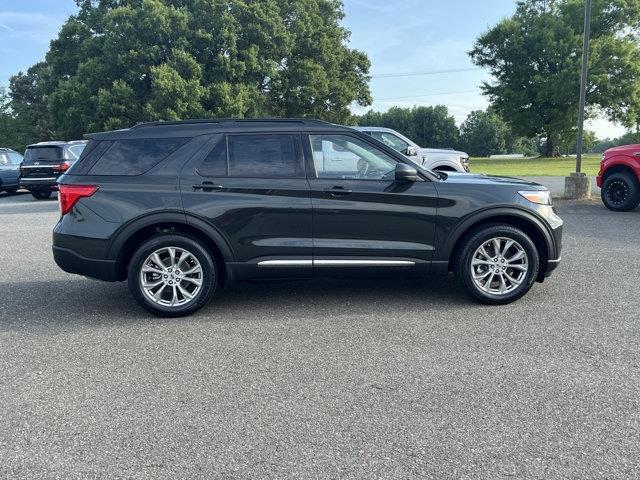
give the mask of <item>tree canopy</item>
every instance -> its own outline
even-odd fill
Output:
[[[419,106],[411,108],[392,107],[385,113],[370,111],[357,119],[358,125],[365,126],[379,126],[393,129],[403,134],[421,146],[431,148],[452,148],[458,145],[459,133],[454,117],[450,115],[446,106],[442,105],[435,106]]]
[[[530,137],[538,136],[547,138],[547,155],[555,154],[557,145],[575,135],[578,112],[584,9],[584,0],[523,0],[518,2],[516,13],[512,17],[504,19],[479,37],[469,53],[475,64],[489,69],[494,80],[483,84],[484,93],[488,96],[494,109],[507,121],[517,134]],[[640,3],[636,0],[594,0],[587,100],[590,114],[600,113],[631,128],[640,124]]]
[[[51,45],[44,61],[11,78],[12,107],[17,115],[31,116],[30,135],[36,139],[53,137],[76,138],[87,132],[126,127],[139,121],[179,119],[201,117],[285,117],[308,116],[344,123],[351,117],[349,106],[354,102],[365,107],[372,102],[367,80],[370,62],[364,53],[347,47],[349,32],[341,24],[344,14],[341,0],[76,0],[80,11],[68,19]]]

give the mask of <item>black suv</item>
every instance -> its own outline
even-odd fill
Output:
[[[551,204],[549,192],[542,186],[516,179],[457,173],[433,173],[367,135],[349,128],[311,120],[229,120],[147,123],[125,130],[89,135],[90,141],[81,158],[60,180],[60,204],[62,217],[52,233],[55,262],[66,271],[108,281],[127,281],[134,297],[145,309],[162,316],[182,316],[201,308],[224,282],[275,279],[293,279],[317,276],[445,275],[452,269],[466,290],[479,301],[500,305],[516,300],[555,269],[560,261],[562,222]]]
[[[39,200],[44,200],[50,198],[53,191],[57,189],[57,181],[60,175],[67,171],[80,156],[87,143],[85,140],[69,142],[43,142],[27,146],[20,168],[20,187],[29,190],[33,197]]]

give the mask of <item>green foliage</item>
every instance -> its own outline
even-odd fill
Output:
[[[424,106],[409,108],[392,107],[385,113],[370,111],[357,119],[357,124],[363,126],[379,126],[393,129],[406,136],[421,146],[431,148],[451,148],[457,146],[459,142],[459,131],[454,119],[449,113],[446,106],[439,105],[434,107]]]
[[[341,123],[350,120],[350,104],[370,105],[371,97],[367,82],[370,63],[365,54],[347,47],[349,33],[341,24],[344,14],[341,0],[77,0],[80,12],[68,19],[52,44],[44,62],[12,78],[11,85],[14,108],[25,115],[34,112],[33,139],[57,137],[76,138],[87,132],[130,126],[138,121],[203,117],[281,117],[310,116]]]
[[[511,126],[517,135],[547,138],[547,154],[555,154],[558,143],[576,136],[575,127],[578,115],[580,69],[581,65],[584,0],[521,0],[513,16],[503,20],[480,36],[469,53],[475,64],[489,69],[494,78],[492,83],[484,83],[483,90],[489,96],[492,106]],[[640,3],[636,0],[594,0],[593,7],[590,75],[587,100],[590,114],[601,113],[630,127],[638,124],[640,117],[640,34]]]
[[[495,154],[507,153],[507,140],[511,135],[511,131],[509,127],[500,116],[490,110],[486,111],[479,110],[471,112],[460,128],[460,145],[463,150],[473,156],[482,157],[486,157]]]
[[[608,149],[611,148],[624,145],[640,144],[640,129],[634,132],[630,131],[620,137],[613,139],[608,138],[601,140],[596,141],[591,148],[590,151],[597,153],[602,153]]]

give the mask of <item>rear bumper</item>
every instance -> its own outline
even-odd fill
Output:
[[[53,190],[57,190],[57,183],[58,177],[32,178],[26,177],[22,177],[19,181],[20,188],[24,188],[30,190],[45,190],[49,191]]]
[[[113,260],[103,260],[88,258],[80,255],[72,250],[53,245],[53,256],[56,263],[61,269],[69,273],[81,275],[105,281],[116,282],[116,262]]]

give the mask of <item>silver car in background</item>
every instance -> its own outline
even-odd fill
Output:
[[[388,128],[380,127],[365,127],[359,126],[353,128],[369,135],[408,157],[412,160],[431,170],[444,171],[469,172],[469,155],[460,151],[442,149],[424,148],[419,146],[414,142],[396,131]]]

